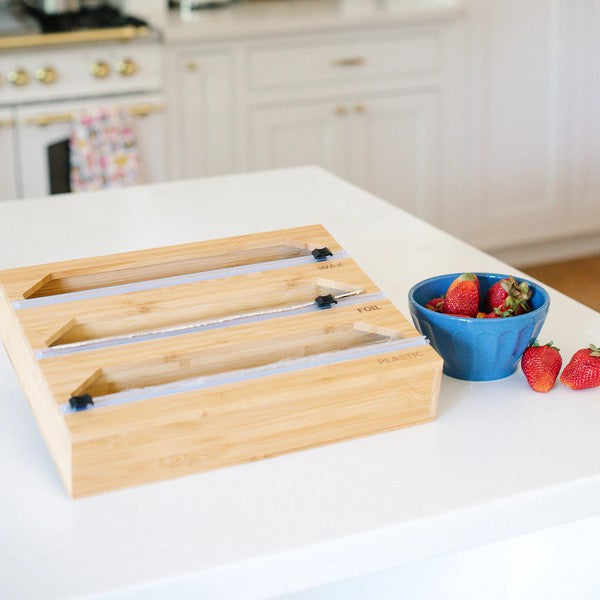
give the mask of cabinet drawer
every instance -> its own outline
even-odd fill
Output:
[[[383,37],[379,36],[358,41],[350,40],[335,43],[325,42],[312,44],[292,45],[276,44],[257,46],[249,51],[249,78],[251,87],[255,89],[329,82],[334,83],[372,79],[377,77],[425,74],[436,71],[439,63],[439,40],[433,32],[419,35],[409,35]]]

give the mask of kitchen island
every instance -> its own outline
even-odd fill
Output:
[[[437,419],[432,423],[76,501],[66,496],[5,352],[0,352],[0,470],[5,489],[0,502],[3,538],[0,565],[1,597],[94,597],[297,598],[589,598],[600,589],[600,390],[573,392],[559,384],[548,394],[533,393],[520,372],[497,382],[466,382],[443,376]],[[441,273],[463,271],[519,272],[387,203],[315,167],[244,174],[86,194],[3,202],[0,206],[0,269],[319,223],[323,224],[404,314],[408,316],[407,291],[418,280]],[[541,339],[557,343],[566,361],[577,348],[600,342],[600,315],[550,288],[551,306]]]

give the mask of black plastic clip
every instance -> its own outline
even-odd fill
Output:
[[[331,308],[333,304],[337,304],[338,303],[334,296],[330,294],[322,296],[315,297],[315,302],[318,308],[324,309]]]
[[[315,249],[311,252],[312,256],[318,261],[326,261],[328,256],[329,257],[333,257],[333,253],[326,247],[322,247],[324,248],[319,248]]]
[[[86,409],[88,405],[93,405],[94,403],[91,395],[87,394],[76,396],[72,396],[69,400],[70,405],[72,409],[77,410],[82,410]]]

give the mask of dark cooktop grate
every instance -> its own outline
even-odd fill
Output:
[[[83,9],[77,12],[64,13],[60,14],[48,14],[34,8],[28,8],[28,12],[37,20],[41,28],[42,33],[52,33],[103,28],[112,28],[128,26],[147,26],[146,22],[135,17],[124,14],[117,9],[108,5],[104,5],[94,9]]]

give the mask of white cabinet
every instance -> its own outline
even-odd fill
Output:
[[[424,25],[370,26],[341,31],[243,38],[226,42],[171,44],[168,49],[168,76],[170,151],[170,173],[173,178],[201,177],[246,170],[265,169],[312,164],[320,166],[429,221],[452,230],[452,224],[438,208],[448,166],[461,153],[454,150],[458,138],[441,126],[442,106],[453,106],[448,97],[457,91],[446,83],[456,78],[456,70],[447,73],[460,52],[447,33],[457,31],[453,23],[432,23]]]
[[[600,64],[600,7],[593,0],[523,2],[519,0],[493,0],[486,2],[471,0],[469,8],[471,27],[471,80],[469,113],[471,130],[471,171],[463,175],[470,184],[471,209],[469,213],[470,228],[463,237],[484,249],[493,250],[528,244],[560,242],[600,231],[600,178],[595,167],[600,159],[600,86],[597,75]],[[517,259],[522,265],[533,259],[523,254]]]
[[[299,90],[310,85],[315,92],[324,86],[340,86],[346,84],[365,84],[366,88],[377,87],[377,82],[389,85],[393,81],[409,81],[413,78],[433,73],[439,68],[442,57],[439,29],[434,26],[430,28],[400,28],[395,30],[383,29],[375,32],[367,30],[350,33],[333,33],[328,36],[304,36],[251,44],[246,51],[248,69],[247,76],[250,88],[256,91],[275,91],[287,88]]]
[[[485,3],[472,2],[472,17],[474,21],[474,47],[471,53],[474,60],[473,120],[474,146],[473,162],[475,171],[471,217],[473,229],[469,238],[480,246],[509,245],[554,234],[565,224],[564,204],[560,196],[557,165],[559,146],[558,132],[559,103],[557,82],[558,72],[558,32],[553,2],[539,2],[524,3],[518,0],[493,0]]]
[[[300,27],[285,36],[262,20],[272,10],[284,10],[283,3],[261,9],[252,23],[255,32],[234,37],[211,35],[211,41],[170,45],[172,161],[172,177],[187,177],[315,163],[477,246],[520,264],[545,256],[557,256],[573,244],[600,252],[600,176],[596,167],[600,159],[600,3],[593,0],[485,0],[464,0],[465,13],[459,19],[385,23],[381,14],[361,24],[341,18],[338,30]],[[510,250],[527,246],[527,252]],[[320,2],[311,7],[318,14]]]
[[[441,169],[439,150],[440,132],[438,114],[439,93],[406,91],[382,97],[367,97],[349,105],[352,130],[351,148],[353,160],[348,177],[353,182],[380,197],[430,222],[438,221],[436,209],[438,198]]]
[[[0,109],[0,201],[4,200],[13,199],[18,196],[15,133],[15,120],[13,111],[10,109]]]
[[[435,208],[437,200],[439,164],[437,144],[439,138],[438,117],[438,99],[435,93],[406,91],[380,95],[359,95],[322,102],[306,102],[275,107],[270,106],[254,108],[250,113],[249,165],[252,170],[308,164],[317,164],[389,201],[427,220],[436,220]]]
[[[567,190],[567,198],[569,217],[577,229],[597,231],[600,229],[600,153],[600,53],[600,4],[592,0],[576,0],[562,11],[561,18],[567,21],[571,34],[568,54],[565,61],[565,72],[567,76],[567,117],[572,125],[571,134],[567,139],[568,155],[572,157],[572,175]]]
[[[234,91],[233,60],[227,51],[212,51],[194,47],[175,48],[169,51],[168,62],[168,85],[170,169],[172,177],[179,179],[225,174],[238,170],[235,158],[237,140],[234,140]]]
[[[346,176],[348,168],[346,157],[348,148],[347,141],[350,133],[341,115],[335,111],[344,107],[331,101],[260,107],[251,110],[249,121],[248,152],[248,168],[255,170],[314,164],[319,165],[341,176]]]
[[[439,210],[441,192],[450,163],[445,164],[447,156],[455,158],[461,153],[453,150],[458,139],[449,133],[454,129],[441,127],[441,106],[452,106],[445,71],[459,53],[456,45],[448,43],[447,26],[372,31],[301,37],[250,44],[245,50],[246,64],[248,132],[245,147],[245,168],[262,169],[309,164],[317,164],[394,204],[440,226],[452,229],[455,221],[445,221],[444,212]]]

